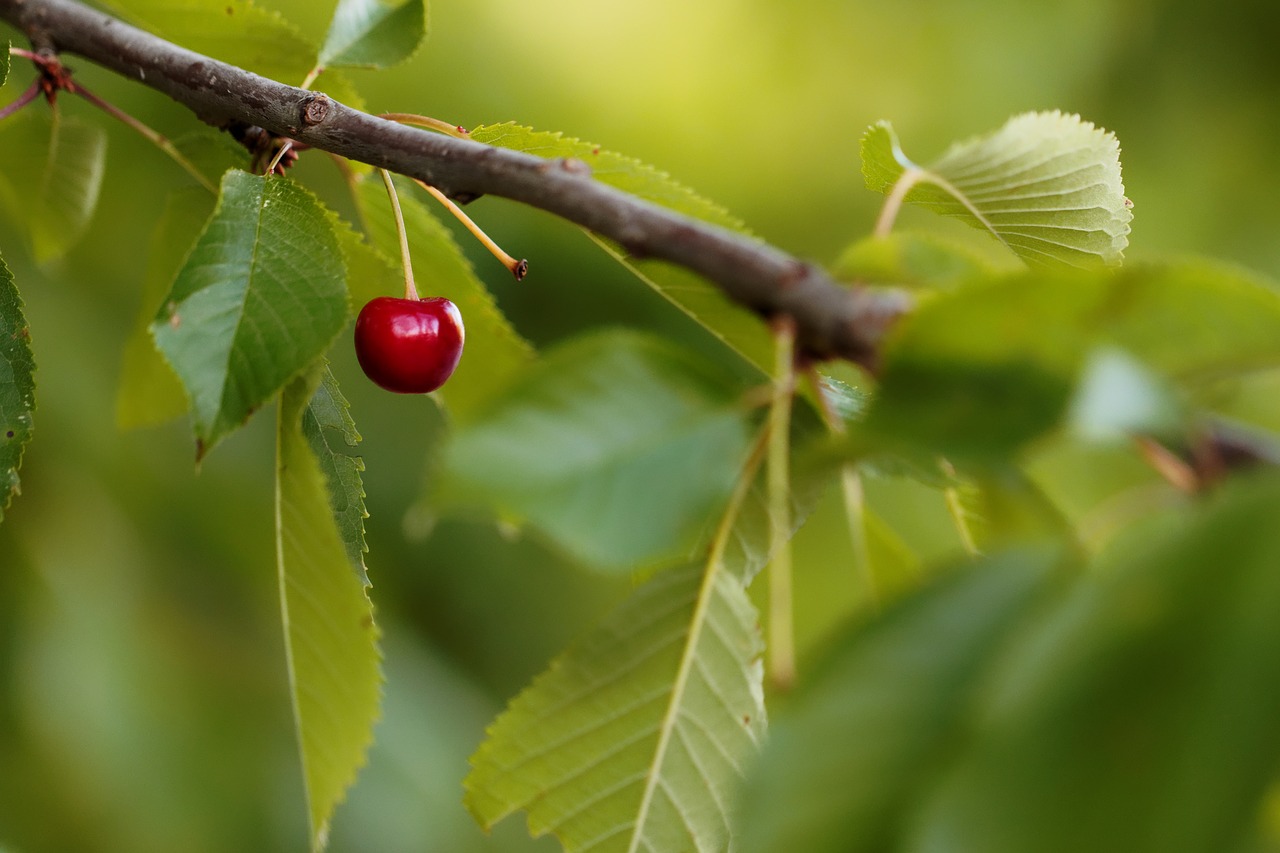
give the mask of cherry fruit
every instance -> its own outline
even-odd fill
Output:
[[[386,390],[398,393],[425,393],[436,390],[453,374],[461,356],[465,335],[461,314],[452,302],[442,297],[419,299],[378,297],[365,304],[356,321],[354,334],[357,359],[368,378]]]

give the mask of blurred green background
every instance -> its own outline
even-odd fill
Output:
[[[416,111],[468,126],[510,120],[569,133],[655,164],[734,211],[770,242],[823,262],[870,229],[881,199],[863,190],[857,157],[859,136],[876,119],[891,119],[911,156],[926,162],[953,140],[994,128],[1016,111],[1063,108],[1115,131],[1122,143],[1127,193],[1136,203],[1131,258],[1166,253],[1210,253],[1273,275],[1280,271],[1279,59],[1274,48],[1280,13],[1273,4],[1086,0],[1045,5],[1006,1],[865,3],[846,0],[718,0],[608,4],[583,0],[436,0],[428,45],[410,64],[386,73],[353,73],[372,111]],[[25,297],[39,369],[37,434],[23,467],[23,492],[0,526],[0,850],[303,850],[307,834],[277,612],[272,523],[273,423],[265,412],[214,452],[198,473],[186,424],[123,434],[114,425],[114,395],[123,345],[139,306],[145,251],[166,194],[184,178],[171,162],[121,125],[96,115],[111,136],[103,200],[87,237],[63,260],[37,268],[12,219],[0,221],[0,247]],[[364,438],[372,592],[386,636],[387,703],[370,764],[334,822],[332,850],[554,850],[553,842],[528,843],[518,817],[487,838],[459,805],[467,758],[501,704],[631,586],[574,564],[531,533],[517,535],[481,519],[436,518],[419,504],[443,421],[427,398],[390,398],[364,381],[344,345],[336,348],[334,365]],[[518,286],[470,240],[461,241],[518,329],[540,346],[603,322],[657,329],[714,354],[716,348],[684,318],[607,260],[579,231],[536,212],[486,197],[469,210],[510,252],[531,260],[531,276]],[[839,584],[841,552],[821,510],[799,550],[803,640],[811,650],[853,599]],[[72,60],[87,85],[167,134],[179,135],[192,118],[155,93]],[[939,508],[908,495],[884,495],[900,533],[927,556],[955,547],[950,534],[932,535]],[[318,42],[327,28],[330,3],[267,1]],[[304,157],[296,174],[342,208],[338,174],[321,156]],[[13,100],[30,78],[17,61],[0,102]],[[902,224],[952,230],[913,210]],[[66,111],[92,117],[89,106],[66,97]],[[0,152],[0,170],[23,169]]]

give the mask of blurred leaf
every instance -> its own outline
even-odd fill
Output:
[[[10,271],[0,257],[0,520],[14,495],[19,492],[18,472],[25,447],[31,441],[33,428],[32,420],[35,404],[34,362],[30,346],[30,332],[22,310],[22,302]]]
[[[457,305],[463,317],[468,339],[462,359],[451,380],[437,392],[457,419],[466,423],[482,402],[488,399],[528,362],[533,353],[528,343],[511,327],[457,245],[450,231],[412,195],[417,190],[400,187],[399,194],[416,278],[423,296],[445,296]],[[393,214],[381,180],[361,180],[354,190],[359,211],[373,245],[386,257],[399,259],[400,253]],[[356,295],[364,301],[374,296],[390,294],[359,290]],[[398,274],[396,288],[390,295],[403,291],[403,276]]]
[[[738,579],[714,565],[665,571],[640,588],[591,634],[556,661],[500,715],[473,759],[464,801],[486,828],[519,809],[527,809],[530,834],[555,833],[567,851],[611,850],[720,851],[727,848],[730,810],[744,762],[755,752],[765,729],[758,617]]]
[[[538,131],[510,123],[475,128],[470,135],[472,140],[548,158],[573,157],[588,164],[596,180],[681,213],[735,231],[746,233],[744,224],[721,207],[674,180],[669,175],[639,161],[557,133]],[[730,301],[720,290],[688,271],[663,262],[641,260],[631,257],[617,245],[592,235],[597,243],[638,277],[722,340],[767,376],[772,368],[773,341],[758,316]]]
[[[192,128],[171,140],[173,144],[191,164],[215,187],[219,184],[224,173],[230,169],[249,170],[251,163],[249,151],[225,131],[201,125]]]
[[[193,187],[170,194],[149,244],[140,310],[136,324],[125,345],[116,404],[116,423],[122,429],[133,429],[163,424],[188,412],[189,404],[181,382],[157,349],[149,327],[160,310],[186,257],[213,211],[215,199],[202,188]]]
[[[932,298],[902,322],[886,351],[881,387],[865,423],[878,440],[897,447],[911,446],[961,459],[989,460],[1004,456],[1061,424],[1087,354],[1101,347],[1118,348],[1158,375],[1190,386],[1225,374],[1280,364],[1280,291],[1225,267],[1199,263],[1137,266],[1112,275],[1033,273],[987,280]]]
[[[593,566],[618,571],[687,554],[704,520],[728,494],[746,452],[747,430],[735,389],[690,355],[655,339],[617,331],[576,339],[551,351],[514,380],[499,398],[454,434],[446,451],[444,499],[463,504],[481,504],[530,521],[571,553]]]
[[[1201,505],[1111,552],[1026,640],[1011,651],[981,701],[971,741],[914,824],[910,848],[967,851],[1122,851],[1126,853],[1234,850],[1255,831],[1255,819],[1280,759],[1280,622],[1274,618],[1280,606],[1280,534],[1273,520],[1280,501],[1280,480],[1272,477],[1234,484],[1207,507]]]
[[[1068,266],[1090,268],[1120,264],[1133,217],[1122,184],[1118,142],[1114,136],[1075,116],[1054,111],[1017,115],[995,132],[955,144],[935,163],[923,169],[906,158],[888,121],[873,125],[862,139],[863,172],[869,189],[889,193],[903,180],[915,181],[905,199],[989,232],[1030,265],[1045,267]]]
[[[364,519],[368,517],[364,502],[365,494],[361,476],[365,462],[353,452],[362,439],[349,412],[349,403],[343,396],[331,371],[325,366],[319,384],[302,416],[302,430],[326,478],[336,524],[351,564],[362,584],[369,585],[364,556],[368,549],[365,539]]]
[[[1184,435],[1188,419],[1172,390],[1124,351],[1111,348],[1101,348],[1090,355],[1070,406],[1069,419],[1071,427],[1087,439],[1095,441],[1126,441],[1135,435],[1181,439]]]
[[[426,13],[423,0],[339,0],[318,61],[321,66],[349,66],[385,68],[407,60],[418,50],[426,31]]]
[[[1043,598],[1060,555],[1052,550],[1026,550],[985,558],[974,565],[947,573],[921,592],[897,604],[873,622],[850,631],[809,682],[800,689],[786,716],[774,721],[761,757],[750,771],[740,809],[740,850],[751,852],[803,850],[807,853],[895,850],[895,839],[915,795],[949,753],[993,652],[1025,626],[1028,611]]]
[[[966,280],[992,271],[983,260],[967,249],[931,235],[906,232],[895,232],[883,237],[868,237],[855,242],[845,250],[831,268],[831,274],[842,280],[918,288],[943,289],[959,284]]]
[[[325,209],[311,194],[288,179],[265,178],[234,170],[224,177],[218,206],[178,275],[168,299],[151,328],[157,344],[184,385],[190,399],[200,458],[324,352],[347,320],[347,298],[341,254]]]
[[[54,112],[28,109],[0,124],[0,148],[11,163],[24,163],[23,168],[9,168],[0,173],[0,195],[13,221],[27,232],[37,263],[44,263],[64,255],[83,235],[96,209],[105,166],[106,132],[98,125]]]
[[[304,434],[303,419],[318,406],[308,407],[319,377],[294,379],[282,396],[279,409],[277,479],[277,541],[281,602],[290,685],[309,809],[312,850],[325,847],[330,818],[365,760],[379,706],[381,681],[377,631],[364,583],[352,569],[348,548],[335,522],[332,500],[325,483],[325,475],[312,450],[314,442]],[[322,391],[319,409],[333,405]]]

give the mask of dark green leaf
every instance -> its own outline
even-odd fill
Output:
[[[418,50],[426,31],[426,14],[424,0],[339,0],[324,44],[320,51],[319,63],[324,66],[350,66],[385,68],[407,60]]]
[[[22,310],[22,303],[11,273],[0,258],[0,521],[11,499],[19,490],[18,472],[25,447],[31,440],[33,427],[32,420],[35,404],[34,361],[31,352],[29,329]]]
[[[454,435],[446,453],[447,499],[496,507],[505,514],[529,520],[567,550],[594,565],[615,570],[633,570],[637,564],[686,555],[705,520],[727,495],[745,455],[747,429],[736,389],[687,354],[658,341],[631,333],[601,333],[560,346],[517,377],[501,396]]]
[[[348,319],[343,259],[327,213],[315,198],[288,179],[265,178],[233,170],[224,177],[219,205],[176,279],[167,301],[151,328],[157,343],[189,394],[200,456],[238,426],[325,351]]]
[[[1025,626],[1029,609],[1045,595],[1060,555],[1050,550],[1008,552],[946,574],[922,592],[896,604],[875,622],[848,633],[808,684],[799,692],[785,717],[774,720],[766,747],[750,775],[740,811],[742,851],[852,852],[896,849],[893,843],[913,797],[948,754],[993,652]]]
[[[365,584],[352,568],[348,548],[334,519],[334,500],[326,488],[325,475],[302,425],[319,380],[316,370],[288,385],[280,402],[277,442],[277,554],[288,671],[309,810],[312,850],[324,848],[330,819],[365,760],[379,708],[381,679],[378,634]],[[324,410],[333,401],[322,394],[318,408]]]
[[[1264,480],[1236,484],[1207,507],[1198,506],[1105,556],[1073,594],[1004,661],[980,705],[972,741],[915,822],[908,848],[959,851],[1124,851],[1128,853],[1184,853],[1236,849],[1255,832],[1255,820],[1280,760],[1280,653],[1280,530],[1275,523],[1280,483],[1273,474]]]
[[[325,475],[335,520],[350,562],[360,580],[367,586],[368,580],[364,557],[368,549],[365,541],[364,520],[368,515],[364,502],[365,494],[361,476],[364,466],[362,458],[353,454],[361,439],[349,411],[349,404],[343,396],[331,371],[326,367],[317,388],[302,416],[302,430]]]

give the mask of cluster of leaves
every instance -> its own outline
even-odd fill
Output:
[[[880,233],[849,248],[835,268],[860,285],[912,288],[919,305],[888,343],[875,381],[832,366],[787,418],[765,419],[752,401],[764,381],[786,390],[793,379],[762,322],[689,273],[602,247],[724,342],[740,359],[736,372],[712,365],[676,345],[637,333],[599,331],[537,354],[506,321],[444,227],[420,201],[402,196],[414,267],[465,314],[469,349],[454,379],[436,395],[454,426],[433,500],[438,511],[468,507],[532,527],[587,566],[642,578],[632,595],[537,677],[492,726],[465,782],[465,802],[484,827],[523,809],[532,834],[554,833],[568,851],[837,849],[1227,850],[1277,838],[1264,810],[1280,751],[1270,723],[1280,709],[1279,538],[1270,522],[1280,481],[1267,471],[1209,488],[1232,465],[1221,436],[1263,459],[1280,414],[1247,393],[1280,366],[1280,293],[1266,281],[1201,261],[1119,267],[1131,220],[1114,137],[1073,116],[1038,112],[953,148],[927,169],[905,158],[888,124],[871,127],[861,146],[867,186],[889,195]],[[398,289],[396,229],[380,183],[349,173],[358,231],[293,180],[247,173],[243,156],[204,137],[181,143],[220,191],[177,188],[158,227],[145,278],[146,307],[128,349],[118,404],[123,424],[154,424],[190,412],[199,458],[273,401],[277,419],[277,564],[297,730],[315,848],[364,758],[379,705],[380,655],[368,590],[359,436],[326,358],[360,302]],[[286,81],[312,79],[345,102],[357,98],[334,68],[393,65],[415,51],[424,31],[422,1],[341,0],[322,47],[250,3],[112,1],[114,11],[177,42]],[[766,732],[764,650],[750,584],[830,490],[845,505],[858,603],[827,655]],[[88,223],[105,163],[102,131],[52,114],[0,129],[41,138],[46,162],[1,182],[0,202],[40,198],[28,235],[38,260],[62,254]],[[506,124],[474,129],[471,139],[548,157],[580,157],[600,180],[726,229],[743,225],[655,169],[574,139]],[[12,276],[0,265],[0,509],[14,490],[35,407],[31,345]],[[885,518],[875,487],[904,482],[948,506],[970,555],[924,562]],[[1031,268],[1006,269],[934,237],[887,233],[901,203],[916,203],[989,232]],[[1128,454],[1155,447],[1188,496],[1149,473],[1108,489],[1070,479],[1074,456]],[[775,473],[791,471],[785,492],[760,469],[767,445]]]

